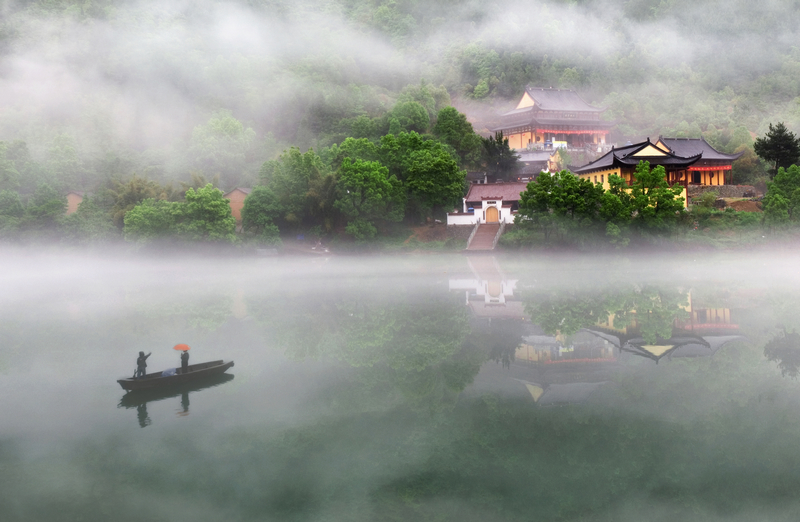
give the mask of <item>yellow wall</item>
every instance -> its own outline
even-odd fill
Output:
[[[653,146],[654,145],[650,145],[639,151],[632,156],[664,156],[666,155],[663,151],[658,148]]]
[[[582,179],[586,179],[593,183],[600,183],[602,178],[602,185],[604,190],[608,190],[610,188],[609,181],[609,175],[615,174],[621,177],[627,181],[629,177],[622,175],[619,168],[614,168],[595,172],[588,174],[582,174],[578,177]],[[688,209],[688,200],[685,187],[682,187],[682,192],[680,196],[684,198],[684,207]]]
[[[534,132],[528,131],[529,132],[519,133],[513,134],[506,136],[509,140],[509,148],[519,150],[526,148],[530,139],[530,143],[535,143],[536,135]]]
[[[690,171],[689,178],[690,183],[694,183],[694,173],[700,173],[700,184],[705,185],[720,186],[725,184],[725,178],[727,171],[722,170],[706,171]],[[710,175],[713,174],[713,177]]]
[[[584,174],[580,175],[580,179],[586,179],[593,183],[600,183],[602,178],[602,185],[605,191],[610,188],[609,181],[609,176],[613,174],[620,175],[619,167],[613,169],[609,169],[588,174]]]
[[[534,106],[534,101],[527,92],[525,92],[521,100],[516,108],[517,109]]]

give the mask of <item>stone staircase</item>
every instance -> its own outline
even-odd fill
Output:
[[[494,240],[500,229],[500,223],[492,223],[490,224],[479,224],[477,230],[466,248],[467,251],[491,251],[494,247]]]

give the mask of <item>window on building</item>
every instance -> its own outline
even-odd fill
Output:
[[[604,183],[604,175],[601,175],[600,178],[600,182],[603,183]]]

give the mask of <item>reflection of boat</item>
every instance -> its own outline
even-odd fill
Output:
[[[155,388],[130,391],[123,396],[119,402],[118,407],[127,409],[138,408],[147,403],[177,397],[186,394],[221,385],[234,379],[234,375],[226,374],[209,375],[204,378],[165,388]]]
[[[133,378],[121,379],[117,381],[124,390],[142,390],[177,385],[202,379],[211,376],[221,374],[234,365],[233,361],[226,362],[222,360],[203,363],[189,365],[186,372],[179,368],[171,375],[163,375],[164,372],[158,372],[147,374],[144,378],[138,379]]]

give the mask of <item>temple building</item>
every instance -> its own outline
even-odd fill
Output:
[[[530,147],[570,147],[579,148],[597,144],[605,144],[607,134],[615,122],[601,120],[601,115],[607,109],[594,107],[585,102],[575,91],[568,90],[533,88],[528,86],[516,108],[501,116],[501,123],[493,132],[502,131],[512,149],[520,150]]]
[[[702,138],[668,138],[658,137],[657,146],[679,156],[690,157],[701,153],[701,158],[688,168],[688,184],[693,185],[720,185],[731,184],[732,162],[738,159],[744,153],[732,154],[726,154],[718,151]]]
[[[636,167],[642,161],[649,161],[651,169],[657,166],[663,166],[666,172],[667,180],[670,185],[679,184],[684,187],[682,195],[685,205],[688,205],[687,193],[689,168],[703,157],[701,152],[688,157],[679,155],[672,152],[664,146],[652,144],[648,137],[646,141],[614,148],[596,160],[581,167],[570,167],[571,171],[582,179],[586,179],[594,183],[600,183],[606,190],[610,188],[609,181],[609,176],[614,174],[624,179],[628,185],[632,184]]]

